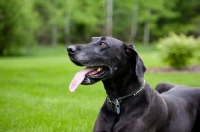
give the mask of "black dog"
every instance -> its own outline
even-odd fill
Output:
[[[108,37],[94,37],[89,45],[79,45],[69,46],[67,50],[71,61],[80,66],[84,66],[88,67],[76,74],[76,75],[70,85],[70,91],[74,92],[80,83],[87,85],[96,83],[98,81],[102,80],[107,94],[108,95],[100,111],[94,127],[94,132],[200,132],[200,93],[200,89],[196,88],[190,88],[186,86],[182,86],[163,83],[157,86],[157,91],[152,89],[151,86],[144,81],[144,73],[146,69],[142,61],[133,46],[127,46],[122,42],[114,38]]]

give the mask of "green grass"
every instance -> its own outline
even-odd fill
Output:
[[[0,58],[0,132],[87,132],[91,131],[100,108],[106,96],[103,86],[101,82],[90,86],[79,86],[78,90],[74,93],[69,93],[68,86],[74,75],[78,71],[83,68],[74,65],[68,58],[65,47],[54,47],[52,48],[40,48],[37,53],[28,56],[14,57],[11,58],[7,57]],[[154,74],[146,73],[145,76],[146,81],[154,87],[160,82],[169,82],[193,86],[200,86],[200,80],[199,82],[200,74],[198,73],[181,73],[177,74],[165,73],[166,74],[158,73]],[[158,53],[154,49],[139,47],[138,52],[142,57],[147,66],[147,67],[164,66],[164,65],[159,59]],[[153,57],[155,61],[150,61]]]

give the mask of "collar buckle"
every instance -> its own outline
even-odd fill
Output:
[[[115,112],[118,114],[120,114],[120,104],[118,100],[119,99],[117,99],[113,101],[112,102],[108,96],[107,99],[107,103],[114,107]]]

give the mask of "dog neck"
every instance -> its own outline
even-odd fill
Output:
[[[107,94],[108,95],[106,100],[108,104],[112,106],[115,113],[120,114],[121,110],[120,105],[124,103],[132,100],[142,92],[145,86],[145,82],[144,78],[141,84],[141,80],[142,79],[135,79],[135,81],[131,80],[123,79],[121,80],[125,80],[124,82],[120,82],[120,80],[119,80],[115,79],[117,80],[104,81],[104,86],[106,90]],[[140,86],[137,85],[139,85],[140,83]],[[130,79],[132,79],[131,77]],[[137,80],[139,81],[136,81]],[[125,89],[122,89],[123,88]]]
[[[126,76],[126,77],[122,79],[121,77],[111,78],[113,79],[105,80],[103,81],[104,87],[109,98],[111,99],[115,99],[121,97],[126,96],[134,92],[134,91],[137,92],[143,84],[144,83],[144,79],[141,79],[136,76],[135,77],[133,76]]]

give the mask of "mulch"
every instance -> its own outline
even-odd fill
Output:
[[[151,68],[147,68],[147,72],[150,73],[200,73],[200,66],[191,66],[184,68],[180,70],[174,69],[170,67],[163,67]]]

